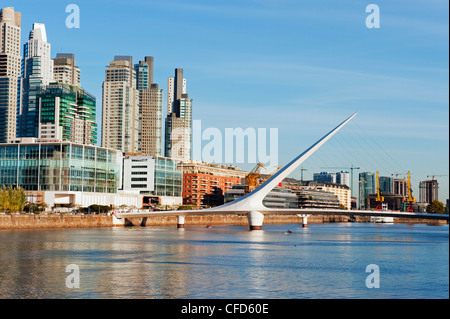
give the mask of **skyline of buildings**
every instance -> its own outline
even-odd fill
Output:
[[[110,113],[108,120],[102,121],[102,125],[109,125],[102,131],[101,146],[110,147],[131,153],[143,153],[158,157],[158,150],[167,157],[186,160],[191,158],[192,100],[187,96],[186,81],[183,75],[183,69],[176,68],[174,77],[168,77],[167,100],[167,112],[164,145],[163,140],[162,118],[163,92],[153,80],[153,58],[147,57],[138,64],[133,65],[133,58],[129,56],[116,56],[105,73],[105,83],[106,91],[103,95],[102,106],[104,115]],[[16,109],[20,112],[15,116],[20,119],[17,123],[18,129],[15,137],[57,138],[62,135],[64,140],[80,141],[81,124],[73,119],[70,123],[70,133],[61,133],[57,130],[69,128],[61,122],[70,114],[76,118],[74,111],[55,113],[62,108],[61,97],[55,95],[54,101],[40,106],[40,98],[50,98],[43,95],[42,86],[50,86],[52,80],[76,86],[81,86],[81,73],[75,62],[74,54],[57,54],[55,59],[51,59],[51,45],[47,40],[45,25],[40,23],[34,23],[28,41],[24,46],[23,59],[23,76],[20,87],[22,93],[19,97],[20,103]],[[53,106],[55,114],[54,118],[62,120],[58,124],[42,121],[42,111],[48,112]],[[155,123],[155,133],[152,133],[152,127],[144,125]],[[6,9],[2,16],[11,16]],[[56,125],[58,129],[54,129],[48,123]],[[103,138],[103,134],[110,134],[108,138]],[[145,109],[149,109],[148,114],[144,116]],[[70,102],[71,106],[75,106],[76,102]],[[50,89],[46,94],[53,94]],[[144,117],[150,120],[145,122]],[[124,116],[118,120],[119,115]],[[11,19],[1,18],[6,21]],[[95,134],[90,128],[91,134]],[[15,18],[17,13],[13,12]]]
[[[51,44],[48,40],[44,23],[33,23],[28,40],[24,45],[23,58],[20,54],[21,12],[15,12],[13,6],[1,10],[2,48],[0,59],[0,112],[4,114],[0,131],[0,141],[5,143],[24,137],[47,139],[57,139],[95,144],[99,141],[101,146],[120,150],[125,153],[138,153],[155,156],[168,155],[179,159],[190,160],[192,155],[191,149],[192,139],[192,100],[186,95],[186,80],[183,76],[183,69],[175,68],[175,77],[168,77],[167,118],[163,126],[163,89],[153,82],[153,72],[154,58],[150,56],[134,65],[132,56],[115,56],[105,71],[105,77],[102,87],[102,109],[101,136],[97,137],[96,108],[96,99],[81,88],[81,71],[76,62],[74,53],[57,53],[55,58],[51,58]],[[88,106],[82,103],[89,100]],[[67,97],[74,93],[75,97]]]

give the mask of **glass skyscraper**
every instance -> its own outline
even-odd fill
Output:
[[[363,172],[359,174],[359,200],[360,208],[366,208],[366,199],[368,195],[376,194],[377,193],[376,184],[376,177],[374,173],[368,172]]]
[[[40,117],[39,138],[56,139],[78,143],[95,145],[97,141],[97,125],[95,121],[96,107],[96,101],[95,97],[79,87],[63,84],[53,83],[41,90],[37,96],[40,104]]]

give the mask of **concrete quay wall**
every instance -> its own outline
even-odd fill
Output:
[[[244,215],[224,215],[194,216],[185,216],[185,226],[194,225],[199,225],[203,226],[208,225],[214,226],[227,225],[248,225],[248,220],[247,216],[243,214]],[[131,225],[138,226],[170,226],[177,225],[177,216],[169,216],[167,217],[150,217],[145,220],[141,218],[131,218],[127,219],[125,224],[131,226]],[[301,223],[303,219],[295,215],[266,215],[264,218],[264,224],[268,224]],[[308,223],[317,223],[340,222],[348,222],[349,218],[345,216],[310,216],[308,219]]]
[[[12,214],[10,215],[0,215],[0,229],[43,229],[66,228],[82,228],[105,227],[124,226],[114,223],[113,216],[101,215],[77,215],[55,214],[43,215],[21,214]],[[212,215],[210,216],[187,216],[185,220],[186,226],[193,225],[210,225],[214,226],[225,225],[248,225],[248,220],[246,215],[224,215],[222,216]],[[125,226],[177,226],[177,217],[172,216],[166,217],[132,218],[125,219]],[[283,223],[301,223],[302,219],[295,215],[266,215],[264,221],[265,224]],[[310,216],[307,223],[347,222],[349,217],[341,216]]]
[[[0,229],[43,229],[66,228],[81,228],[104,227],[109,227],[113,226],[113,221],[111,216],[101,215],[73,215],[55,214],[43,215],[21,214],[13,214],[9,215],[0,215]]]
[[[124,225],[115,223],[112,216],[102,215],[74,215],[54,214],[44,215],[18,214],[4,215],[0,214],[0,230],[17,229],[44,229],[67,228],[84,228],[107,227],[123,226]],[[210,216],[187,216],[185,219],[186,226],[202,226],[209,225],[213,226],[228,225],[248,225],[248,220],[246,215],[212,215]],[[132,218],[125,219],[125,226],[177,226],[177,219],[174,215],[166,217]],[[264,224],[276,224],[293,223],[301,224],[302,219],[295,215],[266,215],[264,219]],[[319,223],[333,223],[348,222],[350,217],[344,216],[317,216],[308,216],[308,224]],[[446,224],[446,221],[425,220],[400,218],[394,218],[395,223],[418,223],[441,224]],[[357,217],[355,222],[369,222],[369,217]]]

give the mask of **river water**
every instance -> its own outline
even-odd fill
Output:
[[[129,298],[211,299],[222,298],[242,299],[365,298],[421,298],[449,298],[449,225],[435,226],[412,224],[331,223],[327,224],[309,224],[307,229],[295,224],[265,224],[262,231],[250,231],[244,226],[220,226],[209,228],[187,225],[186,229],[180,231],[174,227],[152,227],[0,231],[0,298]],[[380,287],[368,288],[369,284],[377,282]],[[377,271],[372,268],[366,271],[367,265],[376,265]],[[289,229],[291,234],[284,233]]]

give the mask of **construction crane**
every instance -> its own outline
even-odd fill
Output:
[[[247,174],[245,178],[246,182],[245,187],[245,194],[246,194],[252,191],[268,179],[281,168],[281,166],[277,166],[271,170],[275,169],[275,171],[271,173],[270,174],[270,170],[267,170],[263,163],[258,163],[252,170],[251,172]],[[262,171],[262,169],[266,169],[265,171]]]
[[[449,176],[447,175],[427,175],[427,179],[428,178],[431,176],[432,178],[433,181],[435,176],[436,177]]]
[[[394,176],[395,175],[396,180],[397,179],[399,175],[406,175],[409,173],[395,173],[395,174],[391,174],[391,176]]]
[[[321,168],[334,169],[346,169],[350,170],[351,174],[351,191],[351,195],[353,198],[353,170],[360,169],[360,167],[354,167],[353,165],[350,167],[323,167]]]
[[[301,174],[301,181],[303,181],[303,171],[308,171],[308,169],[300,168]]]

